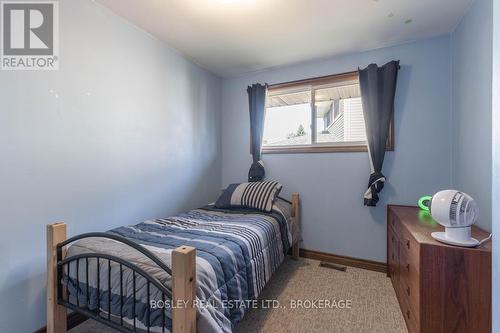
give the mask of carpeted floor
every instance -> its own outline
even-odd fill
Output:
[[[361,269],[348,267],[346,272],[342,272],[329,268],[319,267],[319,261],[304,259],[297,261],[287,259],[273,277],[264,290],[258,303],[260,308],[250,310],[245,316],[243,320],[236,328],[236,333],[259,332],[273,333],[288,332],[294,333],[312,332],[407,332],[403,317],[390,281],[384,274]],[[92,320],[89,320],[69,332],[74,333],[114,333],[118,331],[107,328]],[[280,308],[262,308],[266,300],[278,300]],[[350,309],[338,307],[346,300],[351,302]],[[318,302],[311,306],[311,301],[324,300],[322,305]],[[303,307],[298,308],[300,299],[303,303]],[[333,301],[339,302],[336,308]],[[326,307],[329,301],[330,308]]]

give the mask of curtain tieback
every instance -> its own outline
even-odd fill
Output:
[[[367,206],[375,206],[379,200],[378,194],[383,188],[386,180],[384,174],[377,172],[373,172],[370,176],[368,187],[364,195],[364,204]]]
[[[264,165],[262,160],[260,160],[256,162],[253,162],[249,171],[248,176],[248,181],[251,182],[262,181],[264,178],[265,174],[265,170]]]

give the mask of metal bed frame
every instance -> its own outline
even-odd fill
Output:
[[[85,233],[66,239],[66,224],[62,222],[47,225],[47,333],[62,333],[67,331],[67,309],[91,318],[124,333],[143,331],[150,332],[151,320],[150,294],[151,286],[155,287],[162,295],[161,300],[165,302],[171,300],[173,304],[182,304],[186,306],[176,306],[172,307],[172,333],[196,333],[196,310],[195,306],[196,292],[196,249],[188,246],[181,246],[172,251],[172,268],[169,267],[153,253],[137,243],[118,235],[100,232]],[[90,237],[105,238],[120,242],[136,250],[153,262],[168,275],[172,276],[172,291],[168,290],[158,279],[134,264],[116,256],[103,253],[83,253],[66,257],[66,247],[75,241]],[[76,303],[71,302],[67,288],[64,288],[62,281],[64,276],[65,268],[69,278],[72,264],[76,267],[76,284],[79,289],[81,262],[85,263],[85,273],[86,289],[84,294],[87,304],[80,304],[80,298],[76,296]],[[136,320],[136,279],[138,275],[146,280],[147,305],[146,328],[137,329]],[[129,269],[132,273],[133,305],[132,324],[125,322],[123,312],[123,269]],[[111,264],[120,268],[120,317],[111,314]],[[89,259],[96,261],[97,305],[97,310],[89,310]],[[101,260],[108,263],[108,269],[107,288],[108,292],[107,303],[107,314],[101,314],[101,298],[99,290],[101,286],[100,265]],[[293,193],[291,201],[292,207],[292,218],[299,222],[299,193]],[[298,239],[292,246],[292,255],[296,260],[299,256]],[[166,332],[165,323],[165,310],[162,308],[162,333]]]

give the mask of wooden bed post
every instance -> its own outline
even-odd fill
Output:
[[[195,333],[197,328],[196,317],[196,308],[194,302],[196,299],[196,252],[195,248],[187,246],[182,246],[175,249],[172,253],[172,299],[173,303],[172,314],[172,323],[173,333]]]
[[[292,207],[292,216],[296,221],[296,225],[298,229],[300,222],[300,216],[299,197],[299,193],[294,192],[296,193],[292,193],[292,199],[291,197]],[[298,239],[292,246],[292,255],[293,259],[298,260],[299,258],[299,245],[300,239]]]
[[[66,239],[66,224],[61,222],[49,225],[47,225],[47,327],[47,333],[62,333],[67,331],[67,313],[65,307],[57,303],[57,290],[58,286],[57,275],[57,260],[56,245]],[[63,258],[65,254],[65,250],[63,247]]]

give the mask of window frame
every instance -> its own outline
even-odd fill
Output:
[[[287,90],[295,88],[308,87],[311,91],[311,141],[316,143],[305,145],[262,146],[260,151],[264,154],[301,153],[319,153],[342,152],[367,152],[368,148],[366,142],[360,141],[329,143],[321,143],[315,142],[317,133],[316,124],[315,90],[326,86],[354,80],[359,81],[358,71],[349,72],[299,80],[269,85],[266,94],[266,98],[270,90],[273,91]],[[394,151],[394,114],[389,128],[386,146],[386,151]]]

